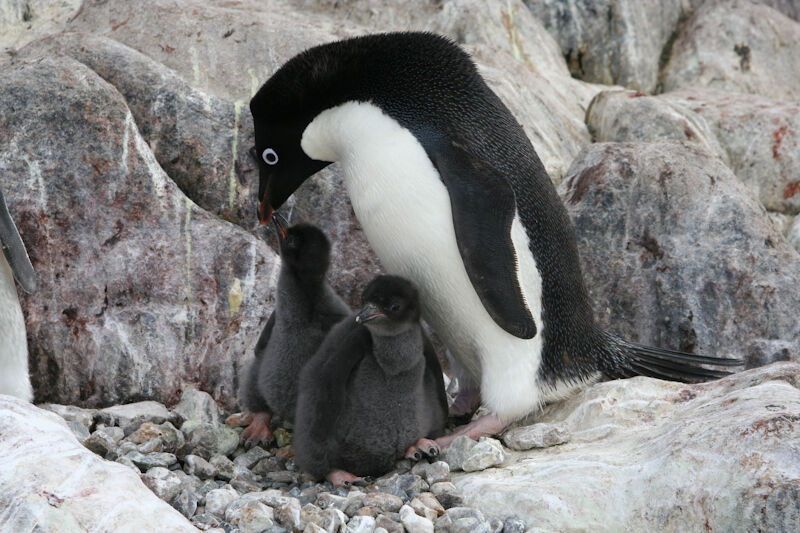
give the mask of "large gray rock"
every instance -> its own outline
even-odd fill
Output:
[[[667,46],[680,19],[691,11],[692,6],[699,4],[699,0],[534,0],[524,0],[533,15],[539,18],[557,41],[573,76],[586,81],[611,85],[616,84],[647,92],[654,92],[658,83],[659,63],[663,49]]]
[[[0,510],[0,530],[9,532],[36,531],[59,533],[76,533],[86,531],[152,531],[197,532],[183,516],[153,494],[132,470],[120,464],[105,461],[80,445],[60,417],[9,396],[0,395]]]
[[[800,104],[773,100],[762,96],[701,88],[691,88],[651,97],[618,91],[603,92],[595,98],[587,114],[587,123],[599,142],[614,141],[653,142],[663,140],[687,140],[697,143],[721,158],[741,180],[756,192],[761,202],[768,210],[792,215],[800,213]]]
[[[455,483],[463,490],[466,501],[489,517],[517,516],[538,531],[672,531],[689,532],[722,531],[796,531],[800,526],[800,453],[796,445],[800,436],[800,366],[793,363],[778,363],[713,382],[692,386],[640,377],[597,384],[570,400],[546,407],[537,419],[544,422],[564,422],[577,439],[563,446],[516,454],[506,467],[455,476]]]
[[[593,145],[576,161],[559,189],[575,226],[588,289],[600,324],[636,342],[686,351],[745,357],[749,366],[800,357],[800,326],[796,311],[800,306],[800,256],[776,230],[751,192],[719,160],[692,143],[610,143]]]
[[[780,100],[800,101],[800,54],[796,53],[800,45],[800,24],[768,6],[743,0],[714,0],[699,7],[682,27],[668,54],[669,59],[662,70],[663,90],[667,92],[680,88],[696,85],[737,92],[754,93]]]
[[[0,5],[0,48],[2,53],[11,52],[40,37],[45,34],[60,31],[79,10],[84,2],[80,0],[4,0]]]
[[[230,407],[235,401],[237,366],[253,346],[272,305],[271,276],[278,263],[267,246],[239,228],[211,216],[186,198],[158,165],[120,93],[85,66],[67,57],[20,61],[2,70],[0,113],[0,181],[15,214],[41,284],[38,291],[21,299],[27,322],[32,379],[38,401],[92,404],[122,403],[145,397],[171,404],[186,385],[193,382]]]

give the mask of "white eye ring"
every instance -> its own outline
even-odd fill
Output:
[[[274,149],[266,148],[262,153],[262,158],[267,165],[273,165],[277,164],[278,160],[278,156]]]

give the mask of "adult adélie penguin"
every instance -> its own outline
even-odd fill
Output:
[[[3,252],[0,256],[0,394],[8,394],[30,402],[34,398],[28,372],[28,354],[25,324],[19,302],[15,282],[15,278],[25,292],[33,292],[37,286],[36,276],[25,247],[7,207],[2,191],[0,189],[0,242]]]
[[[449,348],[455,358],[480,385],[482,400],[494,413],[459,431],[473,436],[500,431],[506,424],[602,375],[614,378],[641,375],[689,381],[719,377],[727,373],[701,365],[738,365],[740,361],[688,354],[630,343],[600,328],[595,322],[583,280],[573,227],[546,171],[520,125],[483,80],[468,55],[448,39],[429,33],[391,33],[365,36],[313,47],[289,60],[261,88],[250,103],[260,168],[259,213],[263,224],[307,178],[334,161],[340,163],[353,209],[374,251],[388,272],[411,279],[419,288],[424,317]]]

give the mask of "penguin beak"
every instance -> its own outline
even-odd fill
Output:
[[[278,213],[274,212],[270,209],[271,213],[270,216],[275,228],[278,235],[279,240],[285,240],[287,235],[286,227],[288,226],[288,223],[284,217]]]
[[[355,319],[356,323],[361,324],[365,323],[372,320],[379,318],[386,318],[386,315],[382,312],[381,312],[377,306],[371,303],[369,303],[363,307],[357,315]]]
[[[37,278],[22,240],[8,210],[3,194],[0,191],[0,243],[5,257],[12,270],[13,275],[25,292],[30,293],[34,292],[37,287]]]
[[[266,191],[265,192],[261,199],[260,198],[258,213],[259,211],[259,219],[261,224],[264,225],[268,224],[272,218],[274,210],[269,204],[267,199],[268,195]]]

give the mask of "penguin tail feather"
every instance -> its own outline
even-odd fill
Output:
[[[643,345],[627,341],[606,332],[608,350],[604,357],[601,370],[610,378],[625,378],[639,375],[674,381],[693,383],[717,379],[735,373],[724,368],[744,366],[742,359],[705,356]]]

